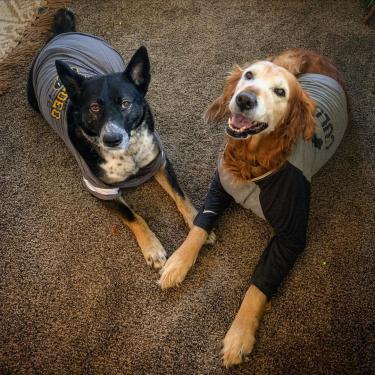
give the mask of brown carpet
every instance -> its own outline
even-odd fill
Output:
[[[375,270],[374,241],[375,142],[374,29],[362,24],[364,9],[359,1],[132,1],[75,1],[73,8],[79,16],[80,30],[106,37],[127,59],[141,43],[148,47],[152,59],[153,79],[148,97],[154,111],[158,128],[182,185],[198,207],[202,202],[215,167],[216,160],[223,143],[223,127],[202,125],[201,116],[207,104],[220,93],[225,75],[234,63],[242,63],[274,54],[288,47],[304,47],[318,50],[335,61],[346,77],[353,108],[353,124],[337,154],[313,181],[308,247],[273,303],[272,311],[267,314],[259,332],[257,345],[250,362],[228,371],[222,369],[219,353],[221,342],[240,304],[253,268],[272,233],[270,227],[250,213],[238,207],[231,208],[217,226],[218,242],[213,248],[206,248],[180,289],[161,292],[156,283],[158,275],[147,267],[129,230],[121,227],[115,218],[82,188],[78,168],[60,140],[27,105],[25,90],[26,70],[22,70],[9,93],[0,98],[1,118],[0,125],[1,201],[0,374],[330,374],[368,374],[374,371],[375,318],[374,305]],[[128,199],[146,219],[170,254],[183,241],[187,231],[172,202],[155,182],[129,193]]]

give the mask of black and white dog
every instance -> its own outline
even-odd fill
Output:
[[[82,172],[84,185],[95,196],[103,200],[120,216],[122,220],[134,233],[148,265],[156,269],[162,268],[166,260],[165,250],[155,235],[142,218],[129,208],[123,197],[125,188],[134,187],[153,177],[158,181],[168,194],[172,197],[188,226],[192,227],[196,211],[178,184],[173,169],[164,152],[158,135],[155,131],[152,113],[145,97],[150,81],[150,64],[146,47],[140,47],[126,66],[121,57],[107,42],[92,35],[76,32],[74,13],[62,8],[56,13],[54,21],[54,35],[35,58],[29,75],[27,91],[30,105],[42,114],[45,119],[61,137],[76,159]]]

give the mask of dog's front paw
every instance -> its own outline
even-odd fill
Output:
[[[168,260],[160,272],[161,276],[158,283],[162,289],[165,289],[177,286],[184,280],[187,274],[193,263],[193,262],[188,261],[188,259],[179,253],[178,249]]]
[[[152,268],[157,270],[161,269],[164,265],[166,261],[166,253],[163,246],[157,238],[158,237],[154,236],[153,237],[147,244],[142,247],[142,252],[148,266]]]
[[[216,239],[216,234],[213,232],[215,231],[211,231],[208,235],[208,236],[205,242],[205,245],[214,245],[216,241],[217,237]]]
[[[251,352],[254,346],[255,342],[255,338],[253,332],[248,327],[244,327],[239,324],[234,323],[229,330],[226,335],[223,341],[223,350],[222,348],[223,362],[224,366],[228,368],[233,365],[236,365],[248,360],[248,356]]]

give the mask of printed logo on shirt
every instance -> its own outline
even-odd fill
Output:
[[[322,146],[323,142],[324,141],[320,138],[318,138],[316,134],[314,134],[312,139],[312,143],[314,147],[320,150]]]
[[[55,92],[50,100],[51,110],[51,115],[54,119],[59,120],[61,119],[61,115],[63,110],[65,109],[68,96],[66,90],[58,76],[57,76],[53,82],[52,86],[55,91]],[[78,73],[79,72],[78,68],[74,67],[70,68]]]
[[[334,138],[333,130],[333,126],[330,118],[328,114],[322,110],[323,109],[318,106],[316,108],[316,116],[322,126],[324,132],[324,136],[325,140],[324,141],[325,145],[325,149],[327,150],[333,145],[335,137]]]

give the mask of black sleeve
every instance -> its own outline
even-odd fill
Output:
[[[294,264],[298,256],[305,249],[310,196],[310,183],[304,176],[300,170],[288,163],[283,169],[263,181],[257,182],[260,189],[260,202],[266,219],[272,226],[276,233],[264,251],[256,267],[251,281],[255,285],[270,298],[275,294],[279,286]]]
[[[219,175],[217,169],[215,174],[206,197],[204,204],[199,211],[194,221],[194,225],[195,225],[203,229],[209,233],[212,229],[216,221],[219,216],[229,205],[233,199],[224,189],[220,181]]]

